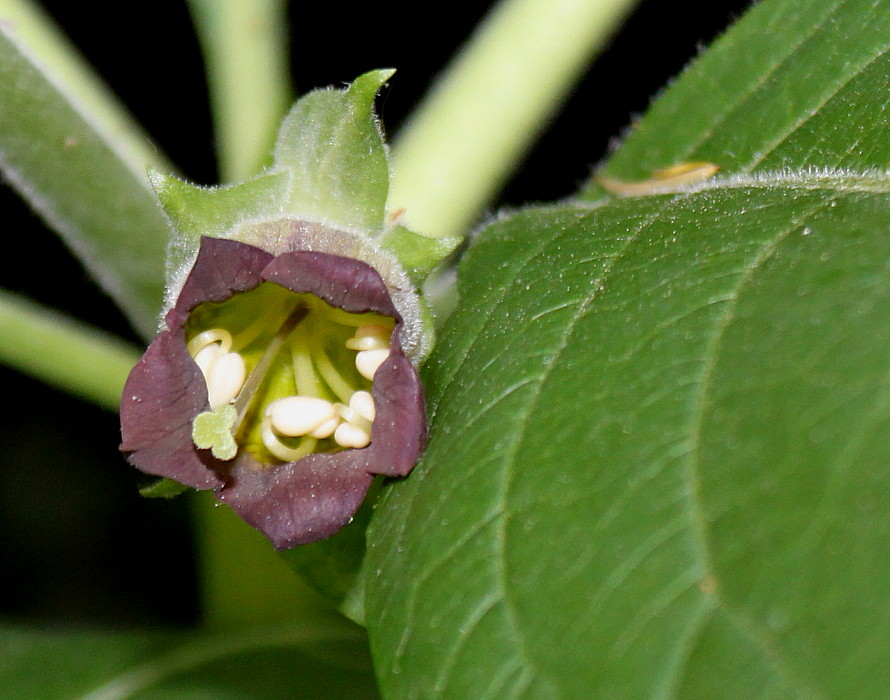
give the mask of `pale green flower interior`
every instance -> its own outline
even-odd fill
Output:
[[[187,344],[202,332],[220,329],[232,335],[231,351],[243,357],[246,374],[245,387],[232,402],[241,414],[233,429],[238,451],[247,450],[263,465],[280,463],[282,459],[272,454],[263,439],[263,419],[270,402],[290,396],[322,398],[337,405],[348,405],[355,391],[371,391],[372,382],[360,374],[356,367],[356,352],[346,346],[358,328],[365,326],[383,326],[390,335],[395,319],[375,313],[353,314],[333,307],[314,295],[294,293],[274,283],[266,282],[250,291],[236,295],[223,302],[208,302],[197,307],[191,314],[185,329]],[[344,449],[331,437],[322,438],[277,436],[286,448],[306,453],[334,451]],[[270,345],[277,342],[281,345],[255,389],[247,397],[251,377]],[[295,311],[301,308],[307,310],[292,329],[285,328]]]

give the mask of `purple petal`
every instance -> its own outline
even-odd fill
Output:
[[[376,373],[372,389],[376,407],[376,417],[372,427],[373,440],[368,448],[310,455],[294,463],[264,468],[249,454],[238,456],[225,486],[217,492],[218,499],[227,503],[246,521],[264,533],[278,549],[283,549],[329,537],[348,523],[360,505],[374,475],[403,476],[410,472],[427,442],[423,388],[415,369],[403,353],[399,340],[401,321],[380,275],[367,264],[353,259],[321,253],[299,251],[280,254],[263,271],[262,278],[298,293],[311,293],[332,305],[353,313],[374,312],[395,318],[397,322],[391,337],[391,354]]]
[[[332,305],[352,313],[375,312],[401,320],[393,304],[382,278],[371,266],[354,259],[322,253],[306,251],[284,253],[278,256],[263,270],[262,278],[298,293],[311,293]]]
[[[376,415],[372,428],[373,439],[369,447],[355,452],[364,455],[364,466],[370,473],[396,477],[406,476],[412,470],[427,442],[425,404],[423,386],[416,371],[411,363],[403,354],[398,341],[398,324],[392,335],[391,354],[375,374],[372,390],[376,408]]]
[[[197,449],[192,440],[192,421],[196,415],[209,409],[206,381],[187,351],[183,331],[191,311],[205,301],[223,301],[236,293],[249,290],[261,283],[260,273],[273,257],[269,253],[239,242],[204,237],[197,258],[175,305],[165,317],[169,330],[161,333],[153,342],[129,376],[123,392],[120,410],[122,441],[120,448],[126,455],[129,462],[145,473],[168,478],[198,489],[218,488],[223,483],[214,468],[220,464],[207,451]]]
[[[262,280],[261,271],[274,259],[272,255],[258,248],[232,240],[202,237],[198,255],[174,306],[168,313],[165,319],[169,328],[184,327],[192,310],[202,303],[224,301],[237,293],[247,291],[259,285]]]
[[[349,452],[338,453],[310,455],[296,462],[269,468],[259,467],[253,459],[238,457],[230,472],[228,483],[216,493],[219,500],[230,505],[239,516],[266,535],[277,549],[287,549],[331,536],[348,523],[360,506],[374,477],[355,465]]]
[[[126,453],[129,462],[145,473],[169,478],[198,489],[216,488],[222,484],[218,476],[205,464],[206,456],[196,449],[192,441],[192,421],[197,414],[209,408],[206,384],[201,371],[188,355],[181,330],[164,332],[155,339],[130,374],[124,388],[120,411],[122,439],[121,450]]]
[[[287,252],[275,257],[256,247],[234,241],[204,238],[194,265],[175,304],[165,317],[169,329],[156,338],[128,379],[121,405],[122,447],[130,462],[146,473],[167,477],[196,488],[215,488],[218,499],[230,505],[242,518],[268,536],[278,550],[329,537],[349,522],[360,505],[375,475],[403,476],[410,472],[427,441],[423,389],[415,368],[404,355],[398,336],[403,323],[379,274],[367,264],[350,258],[308,251]],[[390,355],[377,371],[372,390],[376,406],[372,441],[368,448],[310,455],[296,462],[279,465],[262,465],[245,450],[232,462],[221,462],[192,444],[192,422],[197,414],[209,409],[205,380],[186,349],[183,329],[193,308],[208,301],[221,302],[264,281],[273,282],[297,293],[310,293],[350,313],[376,312],[396,319]]]
[[[405,476],[410,472],[426,443],[426,424],[423,388],[415,369],[403,353],[399,338],[402,321],[379,274],[367,264],[350,258],[314,252],[290,252],[277,256],[262,273],[263,278],[296,292],[309,292],[336,306],[352,313],[375,312],[394,318],[397,322],[391,337],[391,353],[375,375],[372,391],[375,400],[376,416],[373,426],[373,439],[370,447],[354,452],[360,456],[355,466],[370,473],[391,476]]]

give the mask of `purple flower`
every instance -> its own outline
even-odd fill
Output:
[[[416,369],[404,353],[400,338],[403,322],[380,275],[366,262],[320,252],[298,251],[275,254],[232,240],[204,238],[195,262],[172,309],[165,315],[166,329],[156,337],[128,378],[121,401],[122,450],[131,464],[148,474],[169,478],[197,489],[213,489],[217,498],[266,535],[279,550],[329,537],[349,522],[360,505],[375,475],[406,476],[427,442],[423,390]]]

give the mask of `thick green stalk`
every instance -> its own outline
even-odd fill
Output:
[[[297,620],[322,614],[338,616],[331,606],[298,577],[261,534],[242,521],[226,506],[221,505],[208,493],[194,494],[193,503],[199,544],[198,560],[203,622],[209,628],[246,628],[264,624]]]
[[[221,182],[241,180],[258,172],[270,156],[278,126],[292,99],[289,79],[286,4],[281,0],[188,0],[203,49],[216,126],[216,140]]]
[[[413,229],[433,237],[463,235],[481,209],[489,202],[598,49],[604,44],[636,0],[503,0],[491,12],[408,123],[394,146],[394,178],[389,203],[390,210],[405,209],[405,222]]]
[[[0,292],[0,361],[36,378],[112,410],[117,409],[122,389],[128,373],[139,357],[138,350],[127,343],[86,325],[7,292]]]

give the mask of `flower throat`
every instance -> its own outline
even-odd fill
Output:
[[[192,311],[185,329],[188,352],[200,369],[207,384],[210,411],[198,415],[193,422],[193,439],[197,447],[211,450],[216,458],[231,460],[244,448],[264,464],[295,461],[311,453],[365,448],[371,441],[376,408],[371,392],[374,374],[389,355],[394,319],[375,313],[350,313],[334,307],[312,294],[298,294],[266,281],[254,289],[219,303],[207,302]]]

